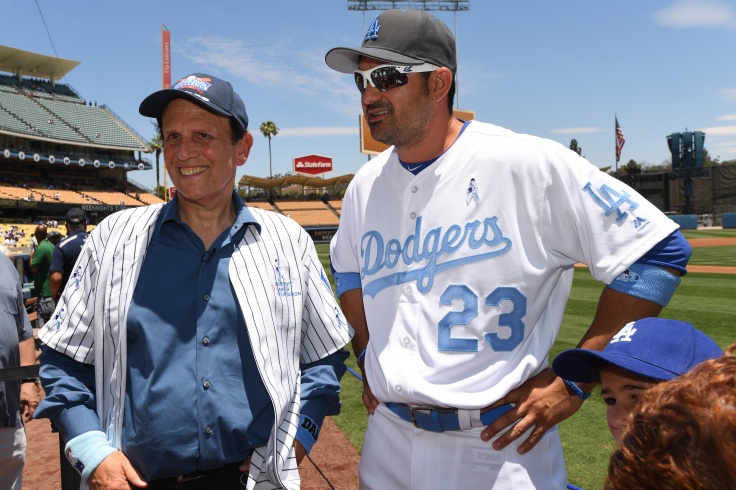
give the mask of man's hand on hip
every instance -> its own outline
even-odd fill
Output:
[[[487,442],[497,434],[520,418],[521,420],[493,443],[494,449],[500,450],[526,432],[530,427],[535,426],[530,435],[518,448],[518,453],[523,454],[532,449],[547,431],[555,425],[571,416],[582,406],[583,400],[569,392],[562,380],[551,369],[547,368],[535,376],[529,379],[517,389],[513,390],[505,397],[482,411],[483,412],[504,404],[515,403],[516,406],[500,417],[490,425],[481,433],[481,438]]]
[[[135,487],[144,488],[148,485],[140,476],[127,457],[120,451],[115,451],[102,461],[91,474],[87,482],[90,490],[128,490]]]

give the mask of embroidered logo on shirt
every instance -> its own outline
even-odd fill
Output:
[[[281,297],[288,297],[301,296],[301,291],[293,291],[293,282],[286,281],[284,276],[285,272],[282,267],[279,260],[275,259],[274,271],[277,281],[271,285],[277,295]]]
[[[635,229],[637,232],[641,232],[650,222],[643,218],[639,217],[634,220],[634,225]]]
[[[610,343],[616,343],[620,341],[630,342],[633,335],[637,330],[633,326],[635,322],[631,322],[625,326],[621,331],[614,336]]]
[[[60,327],[65,315],[65,309],[63,306],[53,318],[51,324],[50,329],[59,330]]]
[[[335,312],[337,321],[338,321],[338,326],[341,327],[342,325],[341,313],[338,307],[334,307]]]
[[[72,276],[73,280],[74,278],[76,282],[76,287],[78,290],[79,286],[81,277],[81,266],[78,266]]]
[[[479,202],[478,187],[475,179],[471,178],[468,188],[467,192],[466,201],[466,206],[469,205],[472,200],[475,200],[476,204]]]
[[[615,212],[616,214],[616,222],[619,223],[626,219],[628,213],[620,209],[624,204],[628,204],[629,210],[633,211],[639,207],[638,203],[632,200],[630,195],[624,190],[619,193],[605,184],[601,186],[600,190],[603,197],[598,196],[592,188],[591,182],[588,182],[581,190],[588,192],[598,205],[604,209],[606,218]]]

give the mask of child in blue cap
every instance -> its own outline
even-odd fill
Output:
[[[687,372],[697,364],[723,355],[722,351],[712,339],[686,322],[660,318],[645,318],[628,324],[616,334],[602,352],[582,349],[571,349],[561,352],[554,360],[552,366],[556,374],[568,382],[581,383],[601,383],[601,395],[607,406],[607,418],[609,429],[619,445],[630,414],[636,405],[639,395],[660,382],[673,379]]]

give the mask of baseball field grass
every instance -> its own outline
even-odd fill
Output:
[[[736,342],[736,274],[724,274],[688,273],[685,277],[669,305],[660,316],[689,322],[712,337],[722,348]],[[616,445],[608,430],[605,417],[606,407],[600,396],[600,392],[597,388],[591,397],[576,414],[559,425],[567,469],[569,482],[586,490],[600,489],[605,477],[609,457]],[[587,268],[577,268],[575,272],[573,286],[565,313],[561,330],[550,354],[550,361],[562,350],[575,347],[593,320],[598,300],[604,285],[594,280]],[[347,372],[342,381],[342,413],[333,419],[357,450],[361,452],[368,415],[361,401],[362,384]],[[736,246],[726,247],[706,247],[694,249],[705,254],[693,254],[693,258],[708,260],[707,265],[736,265],[728,262],[728,253],[707,253],[708,249],[730,249],[736,252]],[[328,245],[318,245],[317,249],[325,268],[329,272]],[[357,371],[355,357],[351,356],[347,361],[348,366]],[[717,238],[711,232],[688,238]],[[736,230],[722,230],[733,234],[725,236],[736,236]]]

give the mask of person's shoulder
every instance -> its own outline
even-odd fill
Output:
[[[361,167],[354,176],[349,185],[354,186],[369,185],[382,174],[384,167],[388,165],[395,153],[395,149],[392,145],[391,147],[361,166]]]
[[[492,141],[494,149],[499,150],[507,149],[516,151],[543,152],[551,157],[565,148],[562,144],[552,140],[522,133],[517,133],[511,130],[491,124],[477,121],[473,121],[466,128],[464,132],[473,140],[478,139]]]
[[[92,232],[87,233],[87,236],[98,237],[106,241],[111,234],[125,230],[131,230],[132,234],[136,234],[150,226],[155,225],[155,220],[166,203],[159,203],[146,206],[140,206],[126,209],[113,213],[101,221]]]

